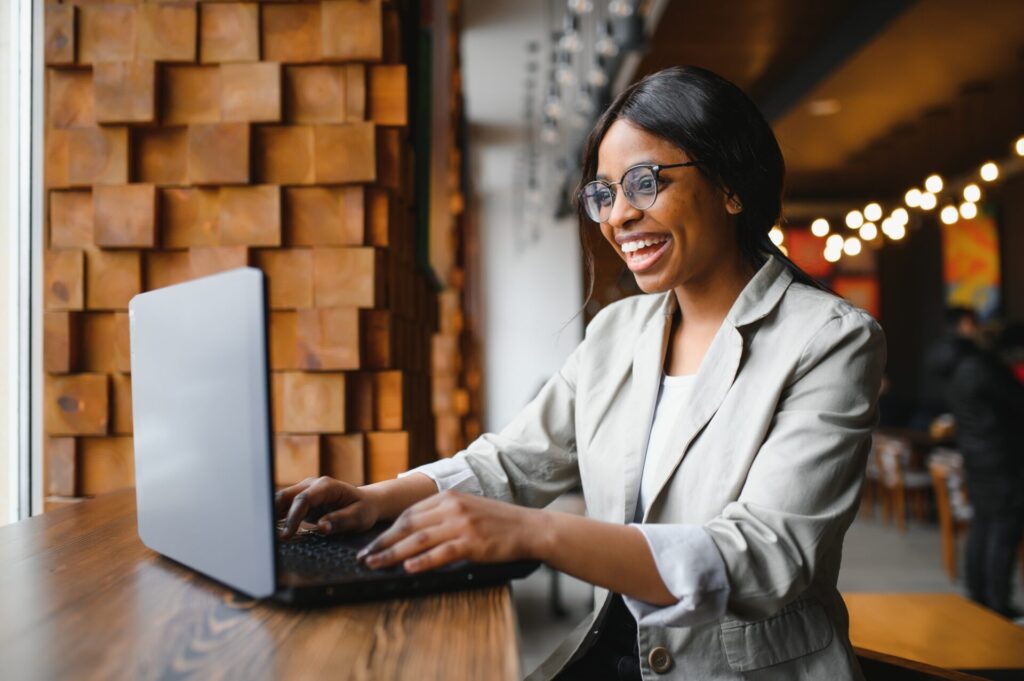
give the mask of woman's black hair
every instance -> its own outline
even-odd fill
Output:
[[[585,144],[579,189],[595,178],[600,144],[611,125],[621,119],[682,149],[710,180],[736,197],[742,207],[736,221],[738,246],[743,259],[756,270],[772,255],[779,259],[792,271],[795,280],[817,288],[827,290],[782,253],[769,237],[769,232],[780,218],[785,170],[784,160],[773,131],[754,103],[734,84],[705,69],[690,66],[668,68],[645,77],[619,94],[597,121]],[[596,230],[580,204],[577,191],[576,198],[588,301],[592,297],[594,282],[593,244]]]

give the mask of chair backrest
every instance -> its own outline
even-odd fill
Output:
[[[896,487],[903,484],[903,472],[909,464],[912,449],[910,443],[905,439],[881,434],[876,432],[872,439],[872,450],[877,460],[882,482],[888,487]]]

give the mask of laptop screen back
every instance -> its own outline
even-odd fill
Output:
[[[264,287],[264,276],[258,269],[244,268],[137,295],[129,305],[131,348],[133,420],[139,536],[146,546],[229,586],[257,598],[271,595],[275,590],[273,516]]]

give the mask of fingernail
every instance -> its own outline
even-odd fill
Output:
[[[357,559],[360,560],[364,559],[370,552],[372,547],[366,546],[357,553]]]
[[[329,521],[322,521],[321,526],[324,532],[330,533],[332,530],[332,523]]]

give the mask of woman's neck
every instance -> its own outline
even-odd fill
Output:
[[[715,267],[704,277],[692,279],[674,289],[682,316],[690,327],[700,327],[719,326],[746,285],[756,271],[737,254],[731,267]]]

